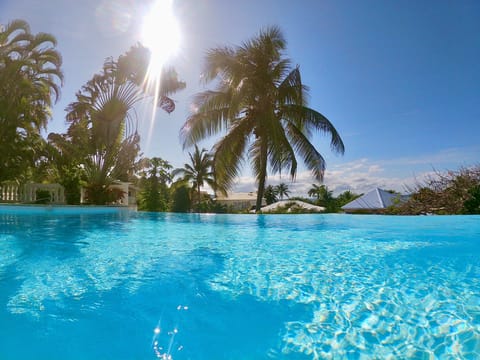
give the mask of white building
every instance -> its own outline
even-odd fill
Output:
[[[217,195],[215,199],[217,203],[225,205],[229,208],[236,211],[250,210],[256,207],[257,193],[255,192],[250,192],[246,193],[230,193],[225,196],[221,195]],[[266,204],[265,199],[262,199],[262,206]]]

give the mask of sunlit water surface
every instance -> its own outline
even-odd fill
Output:
[[[0,359],[364,359],[480,359],[480,217],[406,217],[327,215],[222,215],[115,213],[13,212],[0,208]]]

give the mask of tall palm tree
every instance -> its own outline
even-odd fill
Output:
[[[0,181],[6,177],[20,175],[21,170],[34,165],[35,155],[41,149],[35,149],[36,144],[43,146],[45,141],[41,141],[40,131],[45,128],[50,116],[50,105],[58,99],[63,76],[61,69],[62,58],[56,49],[56,40],[52,35],[43,33],[31,34],[28,23],[22,20],[15,20],[10,23],[0,30]],[[8,168],[8,173],[1,170]]]
[[[17,111],[17,117],[12,117],[10,112],[9,120],[22,128],[32,127],[35,131],[44,128],[50,115],[49,108],[52,104],[52,99],[57,100],[59,96],[61,83],[63,79],[61,68],[62,59],[59,53],[55,50],[56,40],[52,35],[44,33],[32,34],[27,23],[22,20],[15,20],[7,25],[4,30],[0,32],[0,68],[1,90],[6,92],[1,95],[7,95],[8,102],[2,106],[2,111]],[[20,102],[19,96],[24,102]]]
[[[335,128],[325,116],[307,106],[307,87],[302,84],[299,67],[292,67],[289,59],[284,56],[286,42],[279,28],[272,27],[260,32],[258,36],[237,47],[224,47],[211,49],[207,54],[203,78],[208,82],[215,80],[218,85],[215,91],[200,92],[195,99],[195,112],[190,115],[180,131],[184,147],[188,147],[209,136],[226,130],[226,134],[214,145],[214,159],[217,181],[227,188],[231,187],[234,179],[239,173],[245,157],[249,157],[258,186],[256,208],[260,209],[264,191],[268,167],[274,174],[286,168],[293,180],[297,171],[297,153],[303,158],[305,164],[317,179],[322,180],[325,168],[325,160],[310,141],[313,131],[331,134],[331,147],[334,152],[344,153],[344,145]]]
[[[189,153],[190,164],[184,164],[184,167],[176,169],[172,172],[172,176],[181,176],[183,181],[191,184],[193,189],[195,189],[197,196],[197,204],[201,203],[201,196],[200,189],[206,184],[216,191],[217,188],[214,175],[213,166],[213,159],[212,155],[208,153],[206,149],[199,150],[199,149],[196,143],[194,153]]]
[[[275,187],[277,191],[277,193],[280,197],[281,200],[283,200],[284,196],[288,197],[290,193],[289,189],[288,191],[288,186],[284,183],[280,183]]]

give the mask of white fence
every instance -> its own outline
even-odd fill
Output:
[[[65,203],[64,188],[59,184],[28,183],[22,186],[15,184],[0,184],[0,202],[19,203],[34,203],[45,199],[37,199],[38,190],[49,194],[48,197],[47,202],[55,204],[61,204]]]
[[[0,184],[0,201],[5,202],[20,202],[21,200],[21,195],[19,190],[19,186],[15,184]]]

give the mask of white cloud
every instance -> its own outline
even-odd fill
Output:
[[[372,162],[367,159],[360,160],[334,166],[331,170],[326,170],[324,178],[324,184],[337,195],[342,192],[348,190],[357,193],[364,193],[376,187],[404,192],[419,181],[432,172],[423,172],[415,176],[391,176],[378,164]],[[304,171],[297,174],[295,181],[291,182],[289,177],[276,175],[268,177],[267,184],[276,185],[282,182],[287,184],[292,196],[307,196],[308,191],[316,181],[309,171]],[[238,179],[234,188],[234,192],[244,192],[255,191],[256,187],[255,179],[252,177],[245,176]]]
[[[441,171],[448,169],[457,169],[462,166],[467,166],[479,161],[478,156],[480,152],[480,147],[476,147],[444,149],[436,153],[428,154],[420,154],[419,156],[377,160],[362,158],[347,162],[333,165],[326,170],[324,178],[324,184],[337,195],[342,192],[348,190],[357,193],[364,193],[376,187],[395,190],[404,193],[427,177],[435,173],[434,169]],[[286,183],[293,196],[306,196],[313,183],[318,183],[312,176],[309,171],[302,171],[297,174],[295,182],[291,182],[288,174],[269,176],[267,180],[267,184],[275,185],[281,182]],[[247,192],[256,190],[255,178],[248,176],[244,176],[239,178],[234,188],[235,192]]]
[[[359,159],[361,160],[334,166],[332,169],[325,172],[324,183],[331,190],[336,194],[349,190],[358,193],[364,193],[376,187],[395,190],[405,192],[406,186],[415,184],[415,179],[412,177],[391,177],[386,174],[381,166],[366,159]],[[318,183],[313,177],[309,171],[298,172],[295,182],[291,182],[289,177],[276,175],[267,177],[267,184],[275,185],[281,182],[287,183],[292,195],[299,196],[307,196],[308,191],[314,183]],[[243,176],[237,181],[234,191],[240,192],[255,191],[256,186],[254,177],[247,177]]]

